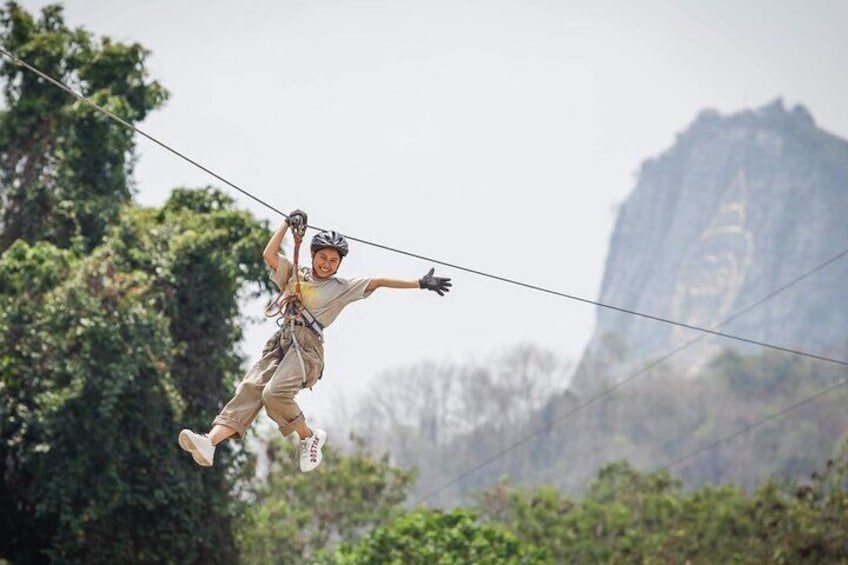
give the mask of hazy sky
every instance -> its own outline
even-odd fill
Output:
[[[848,138],[848,1],[675,1],[671,0],[570,2],[481,0],[283,1],[65,1],[67,23],[125,42],[139,42],[152,51],[147,68],[172,94],[167,106],[139,126],[280,209],[304,208],[312,223],[366,239],[592,299],[597,298],[616,208],[628,195],[641,162],[666,150],[702,108],[714,108],[724,113],[763,105],[777,98],[806,105],[822,128]],[[328,331],[326,377],[313,392],[300,395],[308,416],[319,417],[333,403],[345,402],[385,370],[425,360],[476,360],[516,343],[534,342],[576,360],[592,331],[594,312],[592,307],[442,268],[437,270],[455,279],[454,293],[443,299],[429,292],[380,290],[367,300],[350,306]],[[147,141],[139,140],[138,198],[144,204],[160,205],[173,187],[222,184]],[[419,278],[431,265],[354,243],[341,275]],[[248,327],[244,350],[253,360],[273,326],[268,322]],[[233,191],[237,201],[276,226],[281,218]],[[30,11],[47,2],[23,1]]]

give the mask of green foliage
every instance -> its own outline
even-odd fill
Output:
[[[35,512],[37,499],[32,492],[46,447],[46,428],[49,423],[48,411],[69,384],[67,374],[55,379],[51,371],[62,368],[52,354],[50,343],[43,343],[32,329],[46,323],[40,307],[44,296],[64,278],[79,263],[72,254],[44,243],[31,246],[19,241],[0,258],[0,476],[3,481],[0,491],[0,533],[0,555],[16,554],[23,561],[37,562],[38,549],[46,545],[45,537],[49,536]]]
[[[163,548],[190,553],[191,544],[174,537],[173,530],[158,519],[164,515],[179,524],[174,505],[189,503],[188,494],[178,484],[185,474],[160,463],[159,458],[176,457],[175,449],[159,446],[162,423],[173,424],[178,402],[168,371],[171,347],[166,317],[145,307],[150,280],[142,273],[117,273],[102,251],[84,260],[66,282],[44,297],[37,322],[33,327],[35,340],[47,349],[45,372],[57,387],[47,391],[39,409],[45,421],[43,452],[34,486],[38,515],[56,522],[49,554],[52,560],[102,562],[112,559],[154,562],[161,558]],[[144,530],[133,526],[138,523],[149,524]]]
[[[512,565],[542,563],[549,562],[544,551],[520,541],[508,531],[494,524],[482,524],[478,522],[474,513],[468,510],[455,510],[451,512],[418,509],[372,531],[357,544],[344,544],[333,553],[322,557],[319,563],[343,565],[362,564],[411,565],[415,564],[462,565],[470,563],[485,563],[493,565]]]
[[[279,436],[267,446],[266,455],[270,462],[269,474],[251,489],[251,504],[240,525],[240,546],[242,558],[248,563],[310,563],[319,550],[328,549],[340,542],[352,542],[368,529],[376,526],[398,513],[415,476],[414,472],[391,466],[386,456],[378,459],[365,452],[361,441],[355,441],[356,449],[347,456],[329,447],[325,448],[321,468],[310,475],[300,473],[295,462],[296,448]]]
[[[486,520],[502,524],[514,531],[520,540],[546,550],[552,562],[731,563],[848,563],[848,443],[844,443],[839,455],[808,482],[781,482],[770,478],[751,496],[734,486],[707,487],[684,493],[679,480],[674,479],[664,470],[647,474],[638,472],[627,463],[613,463],[601,469],[581,500],[574,502],[552,487],[529,489],[513,488],[505,481],[477,495],[479,514]]]
[[[783,482],[771,479],[759,488],[753,502],[752,521],[762,527],[756,534],[756,544],[751,554],[762,556],[761,561],[771,561],[777,563],[848,563],[848,439],[842,443],[834,458],[827,461],[823,470],[813,473],[809,481]]]
[[[260,254],[269,232],[246,213],[233,209],[233,202],[214,190],[179,190],[161,211],[128,207],[101,245],[85,258],[43,242],[31,246],[20,240],[7,250],[0,262],[0,350],[4,351],[0,365],[0,464],[3,479],[2,500],[4,509],[0,553],[36,563],[46,555],[56,560],[95,562],[186,562],[233,562],[237,553],[229,519],[239,508],[230,495],[246,461],[244,455],[234,460],[227,449],[220,450],[218,468],[200,473],[173,441],[182,421],[206,426],[225,387],[240,375],[237,297],[240,288],[251,280],[261,290],[266,277]],[[186,207],[179,203],[189,200],[209,206]]]
[[[0,556],[16,562],[82,562],[231,563],[238,560],[231,521],[242,505],[231,496],[251,461],[223,447],[213,469],[199,470],[175,443],[179,427],[207,425],[230,384],[240,375],[238,297],[248,283],[256,294],[268,286],[261,254],[269,229],[235,207],[233,201],[217,190],[177,190],[160,211],[131,205],[134,134],[35,74],[4,59],[0,63],[4,100],[0,121],[0,353]],[[38,20],[12,1],[0,8],[0,40],[5,48],[133,125],[167,98],[162,86],[146,77],[145,60],[148,54],[139,44],[123,45],[65,25],[61,6],[46,6]]]
[[[251,279],[259,290],[266,276],[260,254],[268,231],[245,213],[233,209],[231,200],[209,189],[195,192],[189,199],[218,203],[207,214],[173,204],[187,198],[182,190],[160,211],[129,207],[101,245],[84,258],[44,242],[31,246],[20,240],[4,253],[0,265],[0,349],[4,352],[0,369],[0,416],[3,507],[15,510],[4,514],[1,553],[36,562],[46,554],[53,560],[96,562],[232,562],[237,556],[229,519],[239,508],[230,495],[246,461],[244,454],[235,460],[226,448],[220,450],[219,466],[206,472],[198,470],[178,447],[174,439],[183,419],[206,425],[217,404],[210,400],[210,389],[219,393],[241,373],[235,346],[239,338],[237,302],[238,289]],[[204,366],[179,373],[179,368],[204,355]]]
[[[18,239],[29,241],[48,240],[62,247],[78,246],[88,251],[98,244],[111,223],[117,220],[121,205],[130,201],[134,146],[133,131],[117,126],[101,113],[29,71],[3,58],[0,67],[6,109],[0,113],[0,200],[3,204],[0,250],[5,249]],[[131,124],[141,121],[152,110],[163,104],[168,95],[157,82],[148,80],[144,62],[148,54],[139,44],[125,45],[106,39],[98,40],[83,29],[70,29],[65,23],[61,6],[53,5],[44,8],[40,19],[36,19],[14,2],[8,2],[0,11],[0,40],[6,49],[47,74],[70,85],[83,95]]]
[[[545,547],[552,558],[567,555],[567,551],[574,539],[574,534],[563,529],[563,517],[574,507],[574,503],[553,486],[542,486],[530,492],[512,487],[508,478],[503,478],[496,486],[479,492],[475,496],[480,517],[487,522],[497,522],[509,527],[521,539],[539,547]]]
[[[235,209],[233,200],[218,190],[208,188],[201,190],[176,189],[161,210],[128,208],[107,243],[124,269],[142,269],[154,276],[157,289],[156,306],[169,316],[171,334],[178,350],[174,358],[173,370],[177,387],[186,401],[186,426],[206,426],[217,411],[219,401],[231,393],[234,383],[242,374],[242,359],[233,347],[242,339],[238,300],[240,289],[252,286],[254,294],[271,289],[261,253],[270,235],[266,225],[257,223],[249,213]]]
[[[144,307],[151,285],[143,273],[117,273],[101,252],[80,260],[44,242],[32,247],[19,240],[0,260],[0,286],[4,312],[1,339],[4,354],[0,383],[3,390],[2,419],[3,496],[17,512],[4,516],[4,527],[35,562],[40,549],[55,559],[97,561],[98,547],[118,554],[122,543],[130,551],[145,537],[168,533],[156,525],[146,531],[131,527],[116,527],[119,522],[151,516],[167,509],[167,499],[178,500],[167,480],[168,467],[156,468],[151,461],[163,451],[156,446],[157,426],[173,421],[175,400],[167,369],[171,350],[166,318]],[[18,527],[18,518],[24,526],[39,525],[37,534]],[[104,539],[124,537],[120,545]],[[126,511],[138,505],[135,514]]]

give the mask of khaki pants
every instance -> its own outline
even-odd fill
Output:
[[[320,377],[323,369],[323,344],[317,334],[307,327],[295,326],[295,336],[300,346],[306,373],[305,374],[291,336],[291,327],[288,323],[283,330],[279,330],[268,340],[260,358],[249,371],[237,388],[235,395],[214,420],[212,424],[220,424],[235,430],[240,439],[245,437],[247,429],[256,417],[263,405],[267,414],[277,425],[284,436],[290,435],[305,418],[293,397],[303,388],[313,386]]]

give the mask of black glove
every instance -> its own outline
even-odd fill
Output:
[[[452,286],[450,278],[439,277],[433,276],[434,268],[431,268],[429,272],[422,277],[419,281],[420,288],[430,290],[436,292],[441,296],[448,292]]]
[[[294,211],[290,212],[286,220],[286,221],[290,227],[294,227],[298,226],[305,227],[307,224],[307,214],[303,211],[299,209],[295,209]]]

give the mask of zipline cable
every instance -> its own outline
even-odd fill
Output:
[[[346,235],[348,239],[370,246],[486,278],[567,299],[700,332],[700,336],[675,349],[628,378],[610,387],[580,406],[520,440],[424,497],[418,502],[423,502],[459,481],[491,463],[530,439],[617,389],[703,338],[708,334],[839,365],[848,366],[848,361],[828,357],[722,332],[593,300],[463,266],[357,237]],[[48,75],[0,46],[0,53],[14,63],[27,69],[105,115],[122,126],[131,130],[272,211],[286,218],[287,214],[193,159],[123,119],[84,96],[60,81]],[[781,411],[723,437],[669,464],[670,468],[698,454],[790,411],[848,383],[844,381],[788,407]],[[848,253],[848,249],[798,278],[796,282],[842,257]],[[721,327],[729,321],[768,299],[767,297],[713,328]],[[795,284],[794,282],[768,295],[773,296]],[[323,229],[316,226],[307,226],[316,229]]]
[[[0,53],[14,63],[27,69],[33,73],[70,94],[79,100],[107,116],[122,126],[133,131],[169,152],[191,164],[258,203],[287,218],[288,216],[265,201],[257,197],[196,161],[153,136],[148,134],[107,109],[99,105],[62,82],[52,77],[13,54],[0,45]]]
[[[464,479],[469,477],[540,434],[545,432],[603,398],[612,394],[620,388],[706,337],[706,334],[701,334],[665,354],[624,379],[604,389],[584,402],[562,415],[553,419],[545,425],[530,432],[506,447],[483,460],[476,465],[438,487],[419,499],[413,506],[424,503]],[[848,248],[838,253],[769,293],[764,297],[732,315],[713,327],[720,327],[726,325],[799,283],[848,255]],[[784,411],[790,411],[792,406]],[[703,449],[710,449],[710,445]]]
[[[699,332],[813,359],[848,367],[848,361],[811,353],[798,349],[786,347],[677,321],[609,304],[490,273],[416,253],[345,234],[348,239],[370,246],[460,271],[512,285],[595,306]],[[28,70],[104,114],[122,126],[133,131],[169,152],[191,164],[270,210],[286,218],[289,216],[264,200],[256,196],[155,137],[147,133],[94,102],[62,82],[52,77],[0,46],[0,53],[14,63]],[[325,229],[317,226],[309,225],[307,227],[320,230]]]

